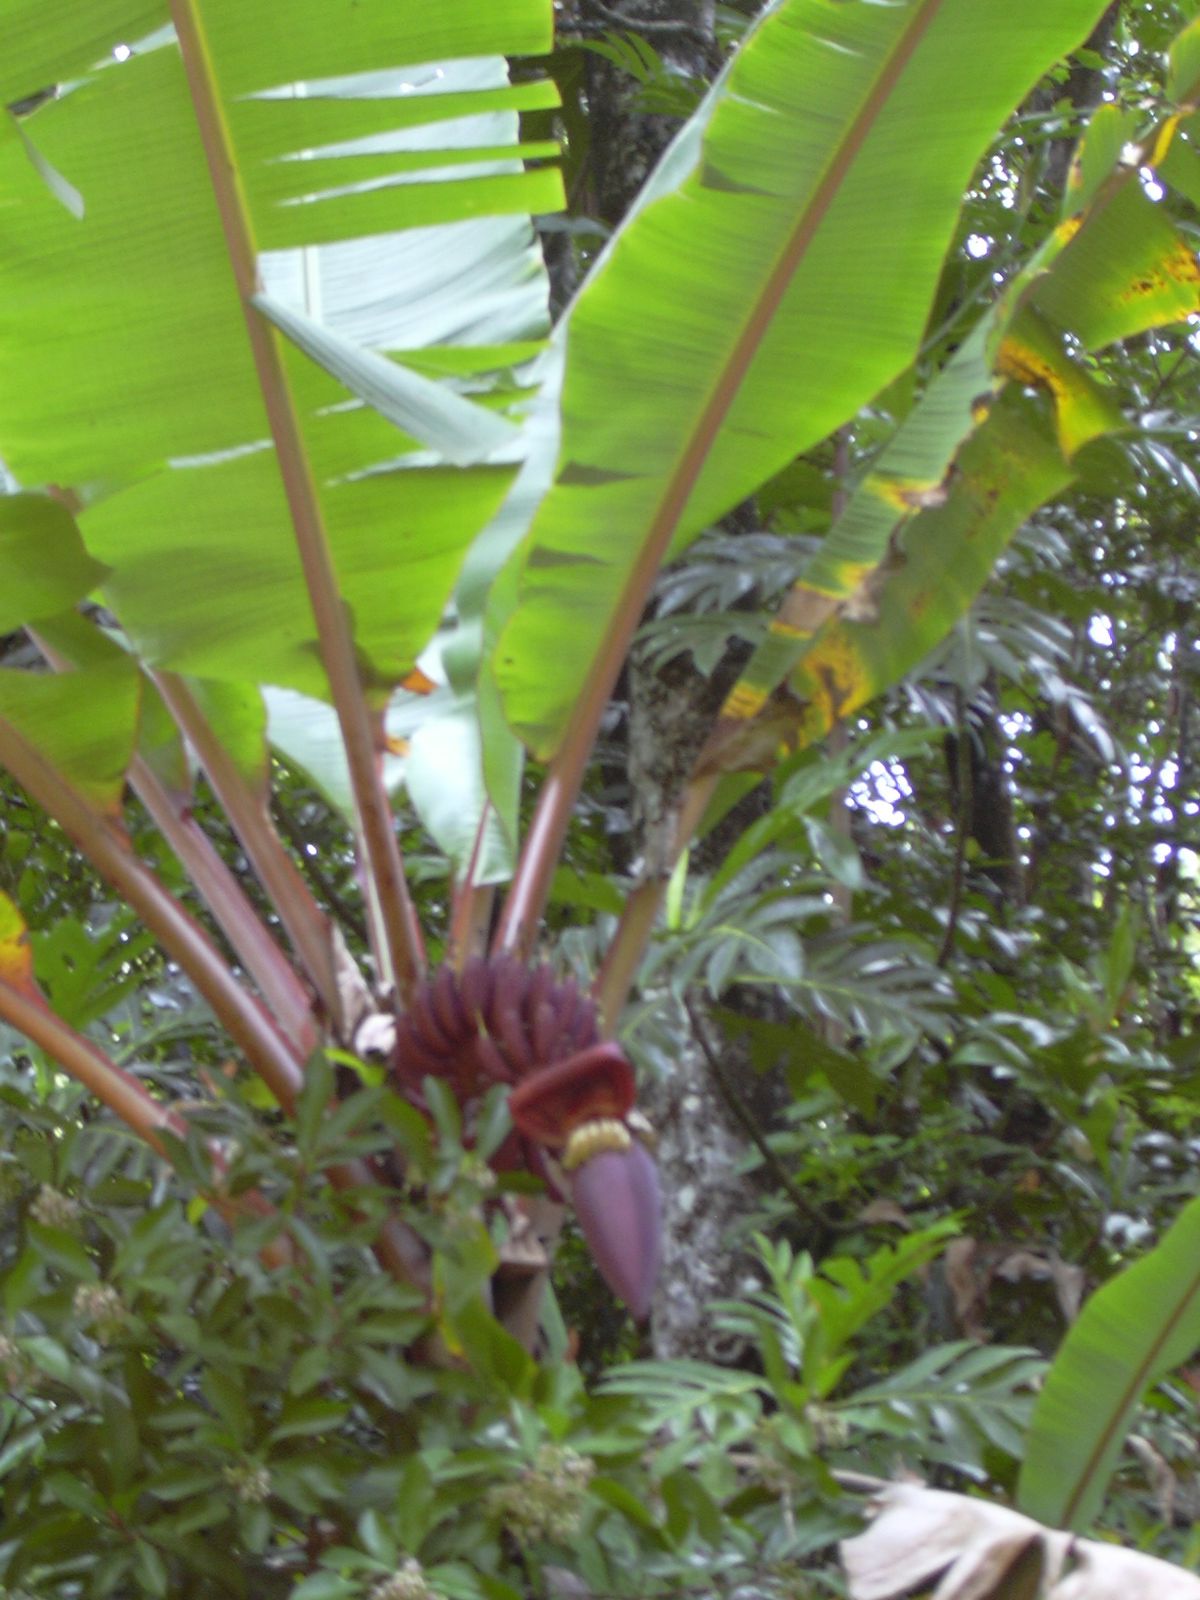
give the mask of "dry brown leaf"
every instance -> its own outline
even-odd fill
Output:
[[[842,1543],[840,1550],[852,1600],[892,1600],[936,1581],[931,1600],[1013,1600],[1036,1593],[1037,1564],[1029,1562],[1036,1544],[1041,1546],[1044,1600],[1200,1600],[1200,1578],[1155,1558],[1117,1546],[1076,1539],[1065,1531],[1049,1529],[1009,1508],[965,1496],[906,1483],[892,1483],[873,1498],[874,1522],[864,1533]]]
[[[942,1265],[946,1283],[951,1293],[955,1317],[962,1331],[970,1338],[986,1339],[988,1335],[981,1313],[986,1287],[986,1277],[981,1283],[981,1275],[975,1270],[980,1248],[978,1241],[970,1237],[953,1239],[942,1254]]]
[[[343,1042],[351,1041],[360,1025],[373,1012],[374,1004],[371,992],[353,956],[337,923],[333,922],[330,926],[333,960],[340,1015],[334,1020],[338,1039]]]
[[[1066,1262],[1053,1251],[1023,1247],[1011,1248],[1001,1243],[985,1244],[968,1236],[953,1240],[942,1255],[942,1271],[952,1298],[954,1315],[962,1332],[970,1338],[986,1341],[990,1335],[984,1316],[992,1286],[997,1279],[1012,1283],[1027,1281],[1051,1283],[1062,1315],[1068,1323],[1076,1320],[1086,1284],[1083,1270]]]
[[[1066,1321],[1073,1322],[1078,1315],[1085,1285],[1085,1275],[1082,1268],[1067,1263],[1054,1251],[1017,1250],[1005,1257],[995,1268],[995,1275],[1013,1283],[1023,1279],[1052,1282],[1060,1309]]]
[[[914,1484],[898,1483],[887,1486],[875,1499],[876,1516],[868,1531],[842,1543],[840,1551],[854,1600],[891,1600],[943,1575],[934,1600],[958,1600],[988,1592],[978,1586],[978,1577],[987,1571],[989,1552],[998,1545],[1010,1563],[1031,1538],[1042,1534],[1040,1525],[1002,1506]],[[1002,1564],[993,1570],[992,1577],[1005,1571]]]
[[[1076,1541],[1071,1549],[1072,1569],[1050,1590],[1047,1600],[1200,1600],[1200,1578],[1158,1559],[1120,1547],[1091,1541]]]
[[[895,1200],[888,1198],[880,1198],[870,1202],[859,1211],[855,1220],[863,1226],[889,1223],[894,1224],[906,1230],[911,1230],[912,1223],[906,1212]]]

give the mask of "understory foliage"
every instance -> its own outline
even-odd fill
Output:
[[[323,1122],[316,1093],[298,1114],[296,1143],[266,1134],[248,1111],[229,1101],[217,1122],[237,1144],[230,1187],[252,1183],[275,1201],[306,1250],[302,1267],[264,1269],[261,1222],[228,1231],[184,1203],[178,1183],[116,1131],[81,1123],[77,1096],[60,1088],[38,1095],[24,1073],[5,1084],[5,1340],[1,1352],[9,1395],[3,1449],[6,1524],[21,1533],[6,1549],[12,1592],[165,1593],[342,1596],[410,1593],[385,1587],[399,1573],[446,1596],[542,1594],[564,1564],[597,1593],[655,1594],[756,1582],[768,1594],[804,1593],[802,1557],[855,1525],[828,1477],[838,1463],[888,1467],[907,1458],[916,1422],[932,1455],[968,1471],[1017,1448],[1038,1363],[1031,1353],[950,1343],[872,1384],[843,1378],[859,1337],[940,1247],[944,1226],[830,1265],[825,1280],[786,1247],[758,1243],[764,1288],[722,1316],[761,1352],[760,1373],[697,1363],[644,1362],[614,1369],[589,1393],[575,1364],[563,1359],[569,1330],[559,1324],[539,1365],[483,1311],[477,1296],[496,1258],[477,1206],[486,1175],[448,1130],[436,1137],[371,1089],[346,1101],[339,1128]],[[365,1247],[373,1222],[348,1212],[313,1171],[338,1154],[400,1145],[410,1157],[405,1215],[437,1245],[443,1296],[457,1309],[465,1363],[415,1359],[435,1328],[422,1296],[372,1271]],[[179,1151],[177,1173],[189,1177],[189,1151]]]
[[[0,455],[15,474],[0,523],[0,1375],[0,1593],[27,1600],[149,1596],[409,1600],[887,1597],[855,1539],[872,1489],[917,1476],[954,1495],[884,1492],[881,1550],[902,1510],[1019,1534],[986,1593],[1056,1594],[1066,1528],[1199,1568],[1200,1214],[1195,1207],[1197,1046],[1196,505],[1200,25],[1194,0],[903,5],[720,5],[711,32],[686,4],[608,5],[517,0],[394,8],[407,55],[375,63],[370,23],[297,4],[293,39],[257,32],[240,0],[97,6],[62,29],[25,0],[0,0],[15,42],[8,98],[12,328],[0,330]],[[710,1358],[677,1359],[612,1302],[569,1216],[533,1322],[512,1309],[546,1262],[529,1220],[542,1180],[488,1165],[512,1131],[502,1086],[465,1108],[431,1079],[419,1107],[395,1091],[385,1026],[430,966],[485,945],[589,983],[644,1082],[676,1082],[688,1060],[730,1116],[749,1203],[725,1241],[739,1292],[697,1312]],[[615,85],[652,153],[683,129],[625,224],[601,218],[594,188]],[[102,1105],[16,1023],[30,995],[140,1096],[136,1115]],[[920,151],[939,62],[980,41],[978,95]],[[677,776],[656,796],[634,756],[647,684]],[[255,994],[268,994],[287,1071],[254,1059]],[[201,143],[225,137],[245,194],[210,190]],[[149,152],[144,196],[104,142],[139,137]],[[68,255],[79,201],[101,241],[79,272]],[[883,65],[863,85],[818,67],[874,51]],[[203,939],[228,978],[207,989],[194,959]],[[160,211],[164,254],[126,224]],[[374,1253],[393,1229],[419,1271]],[[275,371],[247,352],[268,326]],[[394,858],[406,900],[380,900]],[[176,905],[199,931],[170,943]],[[654,826],[679,801],[687,828]]]

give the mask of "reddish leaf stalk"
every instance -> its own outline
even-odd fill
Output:
[[[302,1081],[301,1060],[279,1031],[261,1004],[241,987],[208,934],[133,853],[118,824],[97,812],[33,749],[9,727],[0,725],[0,746],[6,767],[39,805],[58,821],[81,851],[146,923],[170,956],[181,964],[222,1024],[283,1107],[290,1108]]]
[[[167,1151],[158,1134],[164,1128],[182,1139],[186,1134],[186,1125],[180,1116],[152,1098],[134,1077],[111,1061],[97,1046],[63,1022],[50,1008],[0,980],[0,1016],[38,1046],[116,1114],[161,1156],[166,1157]]]
[[[0,1015],[57,1062],[136,1133],[161,1157],[170,1159],[158,1131],[165,1129],[181,1140],[187,1136],[187,1123],[179,1113],[155,1100],[133,1076],[115,1064],[89,1040],[68,1026],[48,1007],[0,981]],[[374,1247],[382,1265],[400,1279],[422,1286],[427,1276],[423,1252],[415,1237],[399,1224],[388,1221]],[[257,1190],[232,1198],[216,1188],[207,1197],[231,1226],[239,1215],[270,1216],[275,1210]],[[337,1188],[369,1185],[376,1180],[362,1162],[350,1162],[334,1168],[329,1176]],[[262,1256],[267,1265],[280,1265],[294,1258],[292,1241],[283,1236],[267,1245]],[[218,1183],[227,1170],[222,1152],[214,1145],[209,1150]]]
[[[239,985],[206,932],[135,856],[116,823],[95,811],[42,757],[9,728],[0,723],[0,753],[7,769],[41,807],[57,820],[85,856],[133,908],[195,984],[231,1037],[286,1111],[291,1112],[302,1083],[302,1062],[258,1001]],[[107,1104],[161,1154],[166,1154],[155,1130],[166,1127],[182,1137],[186,1130],[177,1114],[158,1104],[126,1073],[44,1007],[0,983],[0,1013],[42,1047]],[[421,1242],[396,1218],[386,1219],[372,1247],[383,1268],[402,1281],[427,1287],[427,1257]],[[329,1168],[330,1181],[340,1189],[365,1187],[378,1181],[366,1163],[352,1160]]]
[[[181,863],[293,1046],[304,1059],[318,1043],[309,994],[259,918],[236,878],[191,816],[185,802],[172,795],[143,756],[134,756],[128,771],[130,783]],[[30,630],[45,659],[57,671],[69,670],[67,658]]]
[[[281,843],[267,812],[264,797],[254,794],[213,731],[184,679],[171,672],[157,672],[150,674],[170,712],[194,750],[263,887],[279,915],[290,940],[329,1017],[338,1022],[340,1005],[334,969],[329,919],[315,901],[301,873]]]
[[[637,886],[627,901],[615,934],[592,988],[605,1033],[614,1031],[652,935],[674,866],[695,833],[716,787],[717,777],[711,774],[693,775],[685,788],[669,859],[661,864],[655,875]]]
[[[180,861],[291,1044],[302,1058],[307,1058],[319,1041],[307,990],[258,917],[238,881],[186,808],[176,803],[142,757],[135,757],[128,774],[133,788]]]
[[[485,954],[487,945],[487,931],[495,897],[494,885],[478,886],[475,881],[485,842],[487,829],[493,811],[488,801],[482,809],[465,875],[461,883],[454,887],[448,946],[448,959],[459,972],[469,956]]]

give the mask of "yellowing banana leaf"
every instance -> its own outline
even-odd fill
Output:
[[[521,551],[516,608],[507,622],[499,601],[492,607],[493,671],[508,719],[539,756],[556,752],[584,682],[610,634],[620,641],[604,657],[609,677],[636,620],[650,571],[675,547],[856,411],[912,361],[968,177],[997,125],[1045,68],[1079,42],[1104,8],[1090,0],[1045,6],[1034,0],[918,0],[890,6],[785,0],[772,6],[662,163],[640,207],[622,228],[556,336],[565,364],[557,473]],[[964,61],[971,62],[970,93],[955,93]]]
[[[881,569],[874,592],[865,598],[856,620],[837,616],[819,630],[789,679],[795,717],[789,742],[798,747],[809,744],[915,666],[957,621],[978,593],[1016,529],[1036,508],[1068,486],[1075,475],[1058,448],[1046,409],[1011,387],[1002,395],[986,421],[963,448],[945,504],[921,512],[908,524],[901,547]]]
[[[34,973],[32,951],[27,927],[19,911],[8,895],[0,893],[0,983],[6,984],[32,1001],[42,1004],[42,995]]]
[[[804,709],[793,707],[789,743],[806,743],[916,665],[965,611],[1020,524],[1041,504],[1073,481],[1068,459],[1083,445],[1123,424],[1111,401],[1064,346],[1054,324],[1071,333],[1087,350],[1200,312],[1200,272],[1188,242],[1163,211],[1147,198],[1132,170],[1120,181],[1109,181],[1033,285],[1029,304],[999,345],[997,369],[1019,383],[1040,387],[1052,400],[1062,455],[1028,429],[1024,445],[1014,450],[1015,400],[1000,408],[962,450],[945,507],[922,510],[891,543],[875,543],[880,566],[859,572],[864,614],[825,618],[807,660],[808,639],[781,632],[754,670],[753,691],[740,684],[736,712],[751,716],[780,680],[779,670],[792,671],[791,690]],[[839,529],[834,529],[818,559],[828,565],[829,551],[842,549]],[[919,407],[899,434],[915,433],[923,407]],[[953,362],[930,390],[931,399],[953,370]],[[930,582],[940,562],[947,581]]]
[[[1098,350],[1120,338],[1193,315],[1200,303],[1200,269],[1193,248],[1179,232],[1162,206],[1151,201],[1134,177],[1109,196],[1102,195],[1088,217],[1088,228],[1071,239],[1054,262],[1054,268],[1035,288],[1031,302],[1056,325],[1075,335],[1086,350]]]
[[[896,572],[906,560],[909,519],[944,502],[953,482],[951,467],[960,443],[988,414],[995,385],[1004,379],[1042,390],[1052,400],[1058,443],[1067,462],[1089,442],[1124,425],[1113,401],[1068,345],[1067,331],[1088,350],[1200,310],[1200,275],[1185,237],[1141,189],[1136,171],[1123,158],[1128,119],[1102,106],[1084,134],[1073,164],[1075,209],[1091,202],[1053,235],[937,375],[850,498],[849,504],[787,597],[727,701],[700,765],[705,772],[768,765],[780,748],[826,730],[825,713],[805,713],[802,720],[794,698],[768,703],[777,687],[795,671],[795,691],[804,699],[827,666],[798,667],[818,630],[827,629],[823,649],[841,657],[844,676],[855,683],[854,706],[892,681],[880,668],[884,655],[858,644],[868,636],[837,621],[867,623],[893,636],[893,658],[913,665],[938,641],[927,608],[893,610]],[[1018,524],[1002,533],[989,503],[989,527],[978,531],[982,544],[998,555]],[[955,542],[968,533],[961,491],[953,518],[944,525]],[[1179,147],[1170,121],[1151,141],[1162,155]],[[937,611],[947,628],[955,618],[951,611]],[[958,544],[945,547],[948,566]],[[984,475],[977,453],[971,470]]]

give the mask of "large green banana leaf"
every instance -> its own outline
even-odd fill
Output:
[[[87,210],[78,222],[50,197],[19,150],[5,146],[7,323],[0,341],[0,453],[21,482],[68,485],[82,497],[88,550],[113,570],[105,592],[146,659],[181,671],[278,683],[320,694],[324,685],[277,466],[179,53],[171,41],[98,69],[26,120],[40,152],[79,190]],[[259,248],[303,250],[304,256],[264,264],[275,297],[316,321],[346,322],[359,342],[408,351],[431,343],[475,347],[466,374],[486,373],[499,347],[545,332],[545,300],[524,215],[558,204],[558,175],[520,163],[515,106],[546,100],[545,88],[513,90],[501,60],[437,64],[448,51],[538,50],[549,45],[549,8],[538,0],[489,5],[230,4],[211,0],[201,8],[208,46]],[[403,675],[434,630],[468,543],[505,494],[511,466],[464,473],[414,455],[420,445],[298,354],[288,366],[357,648],[382,682]],[[496,417],[460,396],[459,411],[489,435]],[[385,238],[401,229],[420,229],[401,248]]]
[[[969,174],[998,125],[1042,72],[1081,40],[1104,7],[1093,0],[913,0],[893,6],[780,0],[767,14],[662,163],[640,206],[616,237],[555,337],[563,364],[561,432],[555,481],[492,604],[493,677],[510,723],[539,755],[553,755],[569,727],[579,693],[612,635],[621,648],[637,618],[647,576],[665,555],[850,416],[907,365],[915,354]],[[619,648],[603,656],[610,677]]]
[[[519,142],[519,112],[556,103],[552,83],[512,83],[502,55],[547,50],[553,22],[549,0],[417,1],[297,0],[247,6],[228,0],[193,5],[258,259],[264,310],[295,342],[284,362],[365,686],[381,693],[405,675],[436,629],[468,547],[504,498],[519,452],[519,431],[504,414],[525,401],[517,370],[547,331],[547,282],[528,216],[562,203],[558,171],[526,162],[552,150]],[[322,696],[328,692],[290,516],[199,130],[167,6],[91,2],[67,8],[0,0],[6,99],[18,100],[58,83],[61,93],[20,123],[29,143],[83,198],[82,220],[62,207],[16,139],[0,144],[4,247],[0,281],[0,457],[23,485],[58,484],[75,498],[89,556],[108,570],[101,591],[140,657],[157,668]],[[458,711],[439,751],[436,716],[424,733],[448,795],[455,772],[476,792],[480,758],[463,766]],[[292,716],[286,724],[301,760],[320,747]],[[9,624],[47,614],[36,597]],[[335,758],[330,787],[344,799],[344,774]]]

